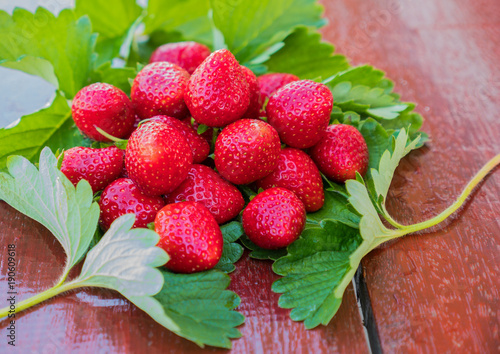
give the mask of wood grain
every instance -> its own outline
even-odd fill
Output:
[[[348,54],[356,64],[367,62],[388,71],[403,99],[420,103],[419,111],[427,117],[423,130],[429,133],[432,139],[426,148],[412,153],[399,167],[390,190],[388,209],[396,219],[405,224],[422,221],[432,217],[447,207],[481,166],[500,151],[500,74],[498,67],[500,56],[500,1],[439,0],[401,1],[367,0],[350,2],[329,0],[327,7],[339,22],[331,23],[325,32],[327,38],[338,45],[338,50]],[[500,252],[500,175],[498,167],[450,223],[426,235],[410,236],[374,251],[362,262],[382,349],[386,352],[417,352],[421,353],[464,352],[498,352],[500,348],[500,280],[499,276]]]

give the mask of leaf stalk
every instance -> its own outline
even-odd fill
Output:
[[[61,284],[61,281],[53,287],[42,292],[34,296],[24,300],[20,302],[16,305],[14,313],[18,313],[22,311],[38,304],[62,293],[79,287],[79,284],[70,282],[65,284]],[[0,318],[3,318],[9,315],[9,311],[11,311],[10,306],[0,309]]]

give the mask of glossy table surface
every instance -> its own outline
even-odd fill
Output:
[[[498,167],[484,182],[452,220],[426,234],[409,236],[378,248],[364,259],[358,275],[362,312],[358,306],[353,286],[348,286],[341,308],[329,325],[308,331],[288,318],[289,311],[277,308],[278,295],[269,290],[275,278],[269,262],[250,260],[246,253],[237,265],[230,288],[241,296],[242,303],[239,309],[248,319],[241,327],[243,338],[233,341],[233,353],[321,353],[342,352],[357,353],[376,352],[457,353],[484,353],[500,351],[500,175]],[[418,111],[427,118],[422,129],[430,134],[431,140],[425,147],[408,155],[399,166],[389,194],[388,209],[395,219],[404,224],[422,221],[437,214],[451,203],[474,173],[489,159],[500,152],[500,2],[496,0],[323,0],[329,23],[322,31],[326,40],[335,44],[338,52],[346,54],[354,64],[368,63],[386,71],[404,100],[418,102]],[[86,289],[64,294],[19,314],[17,318],[17,350],[22,353],[97,352],[157,352],[180,353],[201,352],[199,347],[170,333],[115,292],[102,289]],[[0,307],[6,306],[7,283],[5,277],[7,244],[17,244],[18,298],[26,298],[51,286],[62,270],[64,258],[62,249],[50,232],[0,201]],[[23,100],[10,92],[6,83],[30,78],[8,74],[0,85],[0,92],[9,92],[2,100],[2,125],[24,113]],[[50,87],[34,85],[38,92],[23,88],[19,93],[46,100],[50,97]],[[8,351],[5,334],[8,324],[5,319],[0,322],[0,352]],[[205,352],[228,352],[221,349],[205,348]],[[364,313],[365,330],[360,312]]]

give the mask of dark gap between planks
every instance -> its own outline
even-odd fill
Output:
[[[382,350],[379,336],[373,314],[373,311],[366,282],[363,274],[362,267],[360,264],[354,276],[355,284],[355,291],[357,299],[360,304],[363,318],[363,324],[367,330],[369,342],[370,349],[372,354],[381,354]]]

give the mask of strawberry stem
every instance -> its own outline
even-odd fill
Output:
[[[32,297],[17,303],[14,310],[11,309],[10,306],[0,309],[0,318],[6,317],[11,313],[17,313],[36,305],[42,302],[62,293],[79,287],[79,283],[72,283],[60,284],[60,282],[53,287],[42,292]]]
[[[466,186],[455,202],[438,215],[433,218],[423,222],[406,226],[401,225],[402,227],[398,230],[393,230],[390,236],[385,236],[380,238],[379,244],[386,241],[412,233],[424,230],[437,225],[445,220],[457,210],[461,207],[477,185],[483,180],[485,176],[493,170],[500,162],[500,154],[498,154],[482,167]]]

